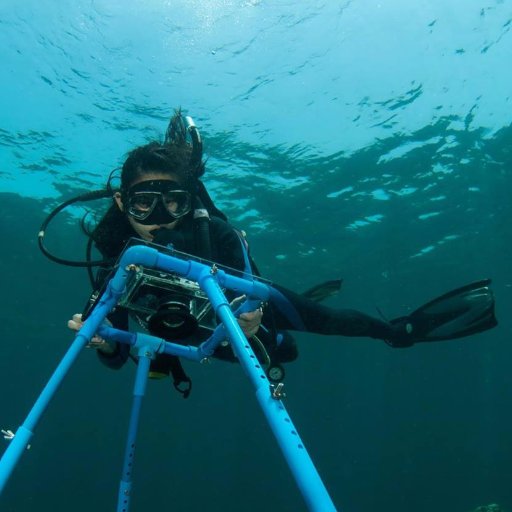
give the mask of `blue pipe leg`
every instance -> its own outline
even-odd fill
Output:
[[[8,479],[28,444],[39,421],[66,375],[82,350],[92,337],[106,316],[115,304],[116,300],[115,296],[109,295],[106,299],[102,300],[77,335],[44,388],[21,426],[17,431],[0,461],[0,495],[3,490]]]
[[[0,461],[0,495],[14,468],[25,450],[42,415],[79,354],[89,339],[85,336],[81,335],[77,336],[45,386],[25,420],[16,432],[14,437],[10,442]]]
[[[227,331],[234,350],[241,365],[248,375],[256,391],[257,399],[276,438],[287,463],[310,511],[315,512],[336,512],[336,509],[326,489],[279,396],[273,396],[272,388],[251,347],[236,320],[218,284],[213,276],[206,276],[200,281],[202,285]]]
[[[130,418],[124,459],[122,475],[119,488],[117,512],[128,512],[130,504],[132,481],[132,476],[136,439],[143,397],[145,393],[149,371],[151,358],[145,355],[140,355],[138,363],[134,388],[132,408]]]
[[[266,389],[262,386],[256,392],[257,398],[292,473],[309,510],[313,512],[336,512],[336,509],[300,437],[284,406],[279,399],[272,396],[271,387]]]

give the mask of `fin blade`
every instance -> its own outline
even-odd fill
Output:
[[[491,279],[485,279],[483,280],[477,281],[456,289],[450,291],[430,301],[416,309],[412,315],[422,313],[430,312],[435,315],[437,305],[438,306],[445,307],[449,300],[453,299],[457,300],[461,297],[475,294],[477,290],[482,290],[484,294],[489,292],[489,286],[491,283]]]
[[[413,333],[414,341],[437,341],[460,338],[481,332],[492,328],[496,326],[494,294],[489,287],[491,280],[485,279],[464,286],[451,291],[427,303],[416,310],[408,317],[413,327]]]
[[[330,280],[316,285],[302,293],[304,297],[316,302],[320,302],[331,296],[335,295],[341,288],[342,283],[343,279],[339,279],[335,280]]]
[[[467,336],[481,332],[493,328],[498,324],[494,314],[494,303],[490,306],[484,304],[470,309],[463,314],[458,316],[452,320],[433,328],[428,334],[428,340],[433,341],[447,339],[453,339]]]

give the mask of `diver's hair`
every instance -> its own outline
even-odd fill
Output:
[[[172,173],[180,177],[189,188],[193,188],[197,179],[204,171],[204,162],[195,163],[191,161],[193,149],[187,139],[187,129],[180,109],[177,109],[172,117],[166,130],[164,142],[153,141],[145,145],[136,148],[130,152],[122,168],[121,177],[121,190],[126,191],[133,182],[149,172]]]
[[[99,250],[103,257],[115,261],[128,241],[134,234],[133,229],[124,213],[120,210],[116,204],[112,204],[108,210],[99,222],[90,235],[94,241],[97,249]]]
[[[186,146],[167,145],[154,141],[142,146],[138,147],[131,151],[123,165],[121,175],[121,191],[126,192],[134,182],[134,181],[149,173],[174,174],[183,180],[183,185],[191,185],[194,177],[189,163],[191,153],[190,148]]]
[[[164,142],[153,141],[136,148],[129,153],[122,167],[120,188],[123,196],[135,181],[149,173],[175,174],[181,179],[182,185],[195,194],[199,176],[204,172],[204,162],[195,163],[191,161],[193,150],[192,146],[187,140],[187,129],[180,109],[177,109],[171,119],[165,134]],[[129,238],[134,235],[133,229],[124,213],[120,211],[116,204],[113,204],[99,222],[90,235],[99,251],[107,258],[117,258]]]

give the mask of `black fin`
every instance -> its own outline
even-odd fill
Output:
[[[392,321],[393,324],[401,324],[405,329],[412,343],[447,340],[464,337],[490,329],[496,326],[498,322],[495,316],[495,304],[494,295],[489,286],[492,280],[484,279],[467,285],[449,292],[423,305],[408,316]]]
[[[313,287],[302,293],[302,296],[308,299],[312,300],[316,302],[320,302],[331,296],[335,295],[341,288],[342,282],[342,278],[337,280],[330,280],[317,285]]]

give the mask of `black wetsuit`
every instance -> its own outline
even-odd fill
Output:
[[[301,322],[294,322],[279,304],[269,303],[264,312],[262,325],[257,334],[274,362],[288,362],[294,360],[298,354],[294,339],[286,332],[290,330],[311,332],[321,334],[378,338],[390,341],[397,335],[393,325],[354,310],[329,308],[275,284],[272,286],[280,291],[299,316]],[[239,270],[243,270],[245,266],[244,251],[239,235],[229,224],[216,217],[212,217],[210,223],[211,259],[219,264]],[[175,249],[193,255],[200,255],[192,221],[187,220],[172,232],[168,231]],[[121,368],[129,357],[129,345],[118,344],[113,354],[107,354],[97,351],[101,361],[111,368]],[[117,328],[128,330],[128,314],[126,310],[118,309],[108,317]],[[215,354],[218,358],[232,361],[236,360],[230,347],[218,347]],[[158,367],[165,360],[160,358],[151,366]],[[154,240],[160,243],[168,241]],[[205,340],[195,340],[198,343]]]

